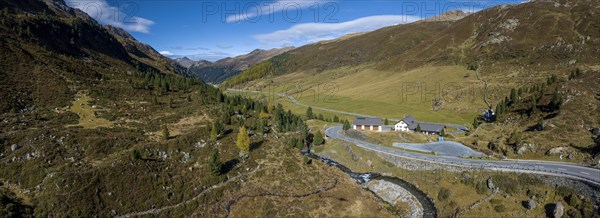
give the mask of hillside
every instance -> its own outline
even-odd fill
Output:
[[[473,119],[478,118],[487,107],[496,109],[514,89],[529,90],[536,84],[539,95],[520,94],[516,103],[494,123],[487,123],[464,138],[456,138],[478,149],[495,152],[501,156],[560,160],[558,153],[550,152],[551,148],[564,148],[561,154],[572,157],[571,161],[595,164],[600,156],[590,130],[600,126],[600,120],[597,115],[600,104],[597,98],[600,50],[599,2],[584,0],[558,1],[531,1],[519,4],[495,6],[472,14],[464,14],[454,11],[434,19],[389,27],[344,39],[306,45],[263,62],[224,82],[224,87],[272,90],[291,93],[302,103],[321,107],[391,118],[399,118],[411,113],[420,120],[461,124],[472,127]],[[559,114],[546,109],[555,94],[563,100]],[[530,131],[540,119],[551,127],[543,131]],[[525,114],[527,104],[537,103],[533,115]],[[533,143],[535,148],[523,154],[519,149]],[[540,88],[553,74],[557,81]],[[512,134],[521,137],[516,144],[510,140]],[[566,134],[570,137],[551,137]],[[577,71],[581,72],[576,76],[570,75]]]
[[[300,117],[260,102],[238,97],[224,96],[220,91],[185,73],[172,61],[164,58],[149,46],[139,42],[123,30],[102,26],[81,11],[67,7],[62,0],[5,0],[0,3],[0,147],[0,217],[90,217],[143,216],[178,217],[185,216],[214,217],[283,216],[290,213],[299,216],[363,216],[393,217],[399,213],[372,193],[361,188],[347,175],[320,162],[308,163],[295,146],[289,146],[290,139],[301,137],[297,130],[306,126]],[[248,137],[243,146],[236,146],[237,134]]]
[[[213,63],[206,61],[201,61],[192,65],[189,67],[190,71],[198,74],[203,81],[213,84],[218,84],[231,77],[236,75],[260,62],[293,49],[293,46],[284,48],[265,50],[257,49],[249,53],[231,58],[226,58]]]

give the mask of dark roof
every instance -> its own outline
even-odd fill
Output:
[[[417,126],[420,126],[421,130],[421,131],[430,132],[441,132],[445,127],[444,125],[440,124],[422,123],[415,122],[415,123],[410,124],[409,127],[410,130],[416,130]]]
[[[380,118],[371,118],[359,117],[355,117],[354,122],[353,120],[353,125],[366,125],[377,126],[381,126],[382,122],[382,119]]]
[[[416,121],[416,119],[410,115],[407,115],[401,120],[408,124],[415,123]]]

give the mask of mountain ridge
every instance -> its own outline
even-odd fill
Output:
[[[228,57],[214,62],[202,61],[196,62],[189,67],[190,71],[198,74],[203,81],[214,84],[218,84],[227,79],[240,73],[248,68],[272,57],[289,51],[294,49],[294,47],[286,47],[282,48],[276,48],[267,50],[259,49],[254,50],[249,53],[233,57]]]

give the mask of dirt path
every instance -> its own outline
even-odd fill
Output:
[[[226,213],[225,217],[229,217],[231,210],[232,207],[243,198],[269,197],[293,198],[304,198],[313,195],[322,193],[330,190],[336,187],[338,183],[338,179],[335,179],[332,185],[331,185],[327,187],[323,187],[317,190],[307,193],[304,194],[290,195],[283,194],[273,193],[268,192],[259,194],[251,195],[245,194],[234,199],[229,201],[225,208],[226,212]]]

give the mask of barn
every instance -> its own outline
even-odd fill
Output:
[[[356,117],[355,118],[351,127],[355,130],[377,131],[379,131],[379,132],[383,130],[382,125],[382,119],[380,118],[357,117]]]

